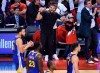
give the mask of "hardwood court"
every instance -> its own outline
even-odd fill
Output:
[[[85,59],[83,58],[81,58],[79,62],[79,65],[80,73],[100,73],[100,62],[98,62],[94,64],[87,64]],[[17,73],[15,71],[15,67],[13,62],[11,58],[0,58],[0,73]],[[55,73],[67,73],[67,62],[65,60],[61,59],[58,61],[52,60],[55,62],[56,66],[56,69],[58,69],[53,72]],[[44,66],[44,70],[47,70],[47,64],[46,66],[47,62],[44,61],[43,64]]]

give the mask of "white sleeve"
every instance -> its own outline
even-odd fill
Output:
[[[58,0],[58,3],[61,3],[62,1],[63,0]]]
[[[2,4],[1,8],[4,13],[6,6],[6,0],[2,0]]]
[[[28,7],[31,2],[30,1],[26,1],[26,4]]]
[[[40,3],[43,7],[45,4],[45,0],[40,0]]]
[[[62,3],[58,3],[58,7],[61,11],[65,12],[67,9]]]
[[[68,10],[67,9],[62,3],[62,8],[64,12]]]
[[[70,11],[71,9],[72,11],[75,7],[74,6],[74,1],[73,0],[69,0]]]

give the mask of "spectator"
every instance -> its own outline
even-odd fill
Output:
[[[19,9],[20,8],[16,7],[14,9],[14,15],[11,17],[10,22],[11,24],[15,24],[14,27],[16,28],[20,26],[25,26],[25,21],[24,17],[19,14]]]
[[[85,45],[86,49],[85,47],[85,52],[87,63],[91,64],[95,63],[91,60],[91,56],[89,54],[89,50],[90,42],[94,43],[92,45],[92,56],[94,61],[98,62],[99,60],[98,61],[97,50],[96,52],[98,41],[97,32],[96,28],[97,24],[96,24],[94,19],[96,14],[97,9],[92,8],[92,5],[91,0],[87,0],[84,2],[85,6],[82,10],[81,15],[82,15],[81,18],[82,22],[81,20],[81,26],[80,24],[79,30],[80,34],[85,37]]]
[[[34,25],[36,19],[36,15],[37,16],[40,5],[40,0],[33,0],[28,7],[27,17],[27,21],[28,25]]]
[[[10,10],[13,15],[14,13],[14,9],[15,7],[19,7],[20,10],[19,14],[22,15],[26,20],[26,14],[27,8],[25,4],[20,1],[22,0],[15,0],[15,3],[11,5],[11,10]]]
[[[84,1],[86,0],[75,0],[75,3],[78,4],[77,17],[76,16],[78,24],[79,26],[81,22],[81,12],[84,7]]]
[[[96,0],[96,3],[94,5],[95,8],[97,8],[98,15],[96,16],[96,20],[99,27],[99,31],[100,29],[100,0]]]
[[[2,0],[0,0],[0,28],[4,27],[4,18],[3,13],[1,8],[2,6]]]
[[[1,9],[2,9],[5,21],[6,24],[9,24],[10,22],[10,10],[11,0],[2,0],[2,5]]]
[[[74,21],[76,21],[76,12],[74,4],[74,0],[69,0],[69,4],[70,10],[72,14],[74,17]]]
[[[55,44],[53,44],[54,36],[54,32],[53,27],[57,19],[60,19],[60,16],[59,14],[55,12],[56,8],[57,7],[53,4],[51,4],[48,11],[44,11],[44,8],[40,8],[38,12],[37,19],[38,20],[42,20],[42,24],[40,25],[41,29],[41,42],[43,46],[43,50],[44,48],[46,53],[45,60],[46,61],[48,61],[48,54],[49,56],[49,60],[52,60],[53,53],[54,51],[52,50],[54,50],[52,46]],[[58,58],[55,54],[55,59],[59,60],[58,59]],[[64,18],[61,19],[62,21],[63,19]]]
[[[55,0],[52,0],[50,1],[48,6],[51,4],[55,4],[57,8],[56,11],[56,12],[62,16],[66,16],[68,13],[67,12],[67,8],[61,3],[56,2]]]
[[[74,18],[72,14],[68,14],[69,21],[66,22],[65,27],[65,28],[68,32],[66,35],[66,44],[67,44],[64,56],[64,59],[66,59],[67,55],[71,52],[71,48],[73,43],[77,42],[77,39],[75,27]]]
[[[29,6],[29,4],[33,1],[31,0],[26,0],[26,5]]]
[[[40,0],[40,4],[41,6],[45,6],[45,0]],[[27,7],[28,5],[29,7],[29,4],[33,1],[31,0],[26,0]]]

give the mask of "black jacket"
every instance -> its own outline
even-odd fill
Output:
[[[23,16],[19,15],[19,26],[26,26],[25,20]],[[11,16],[10,20],[10,24],[16,24],[15,16],[13,16],[15,15]]]
[[[93,18],[92,14],[91,16],[89,12],[85,7],[82,9],[81,16],[81,23],[79,29],[79,31],[82,36],[89,37],[91,34],[91,30],[90,32],[91,26],[91,19]],[[94,28],[98,29],[96,28],[98,28],[96,21],[94,22],[96,23]],[[92,12],[94,12],[94,8],[92,8]]]

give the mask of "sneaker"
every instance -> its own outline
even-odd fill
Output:
[[[45,61],[48,61],[48,55],[45,55]]]
[[[89,64],[93,64],[95,63],[91,60],[87,60],[87,63]]]
[[[54,54],[53,57],[55,60],[59,60],[58,56],[56,55],[58,54]]]
[[[99,62],[99,59],[95,57],[92,59],[96,62]]]

